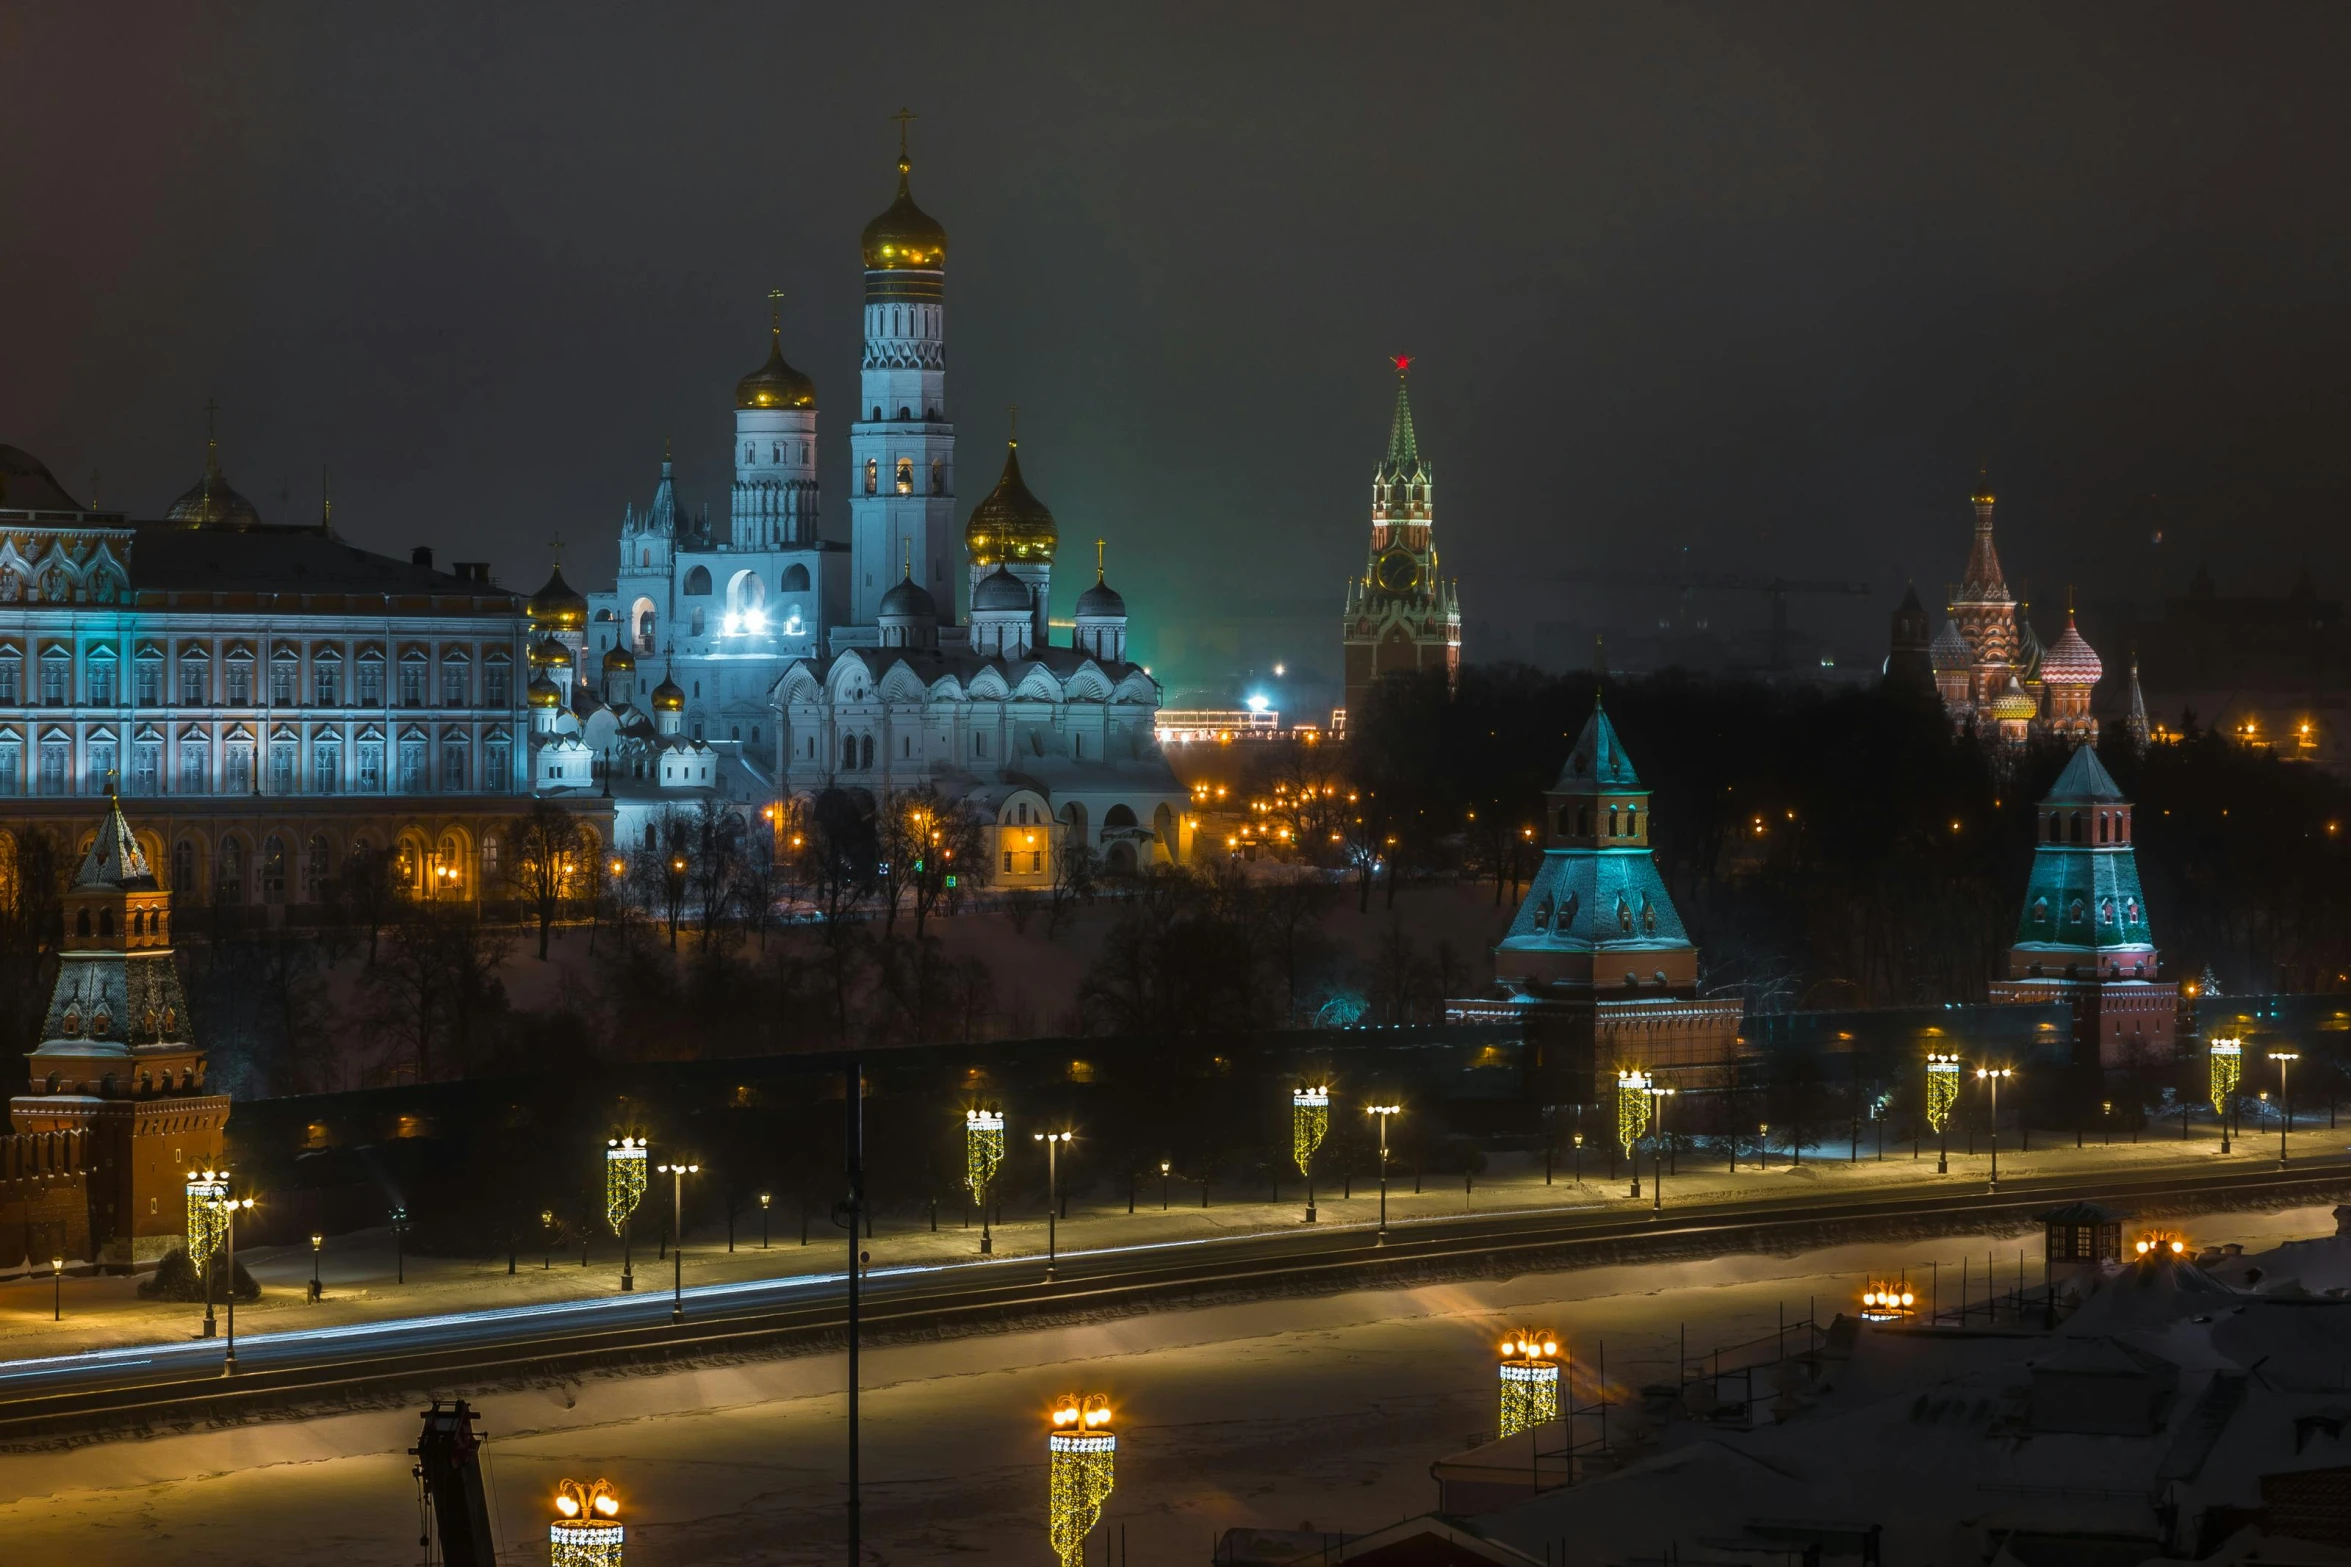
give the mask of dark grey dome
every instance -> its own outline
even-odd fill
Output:
[[[1108,586],[1106,582],[1098,579],[1097,583],[1080,595],[1076,603],[1075,612],[1078,617],[1095,618],[1125,618],[1127,612],[1122,596]]]
[[[1029,588],[1000,565],[993,573],[982,579],[973,591],[971,605],[974,612],[997,611],[1028,611],[1033,604]]]
[[[937,619],[935,600],[927,591],[908,577],[902,577],[902,581],[886,593],[879,606],[879,615],[886,616]]]

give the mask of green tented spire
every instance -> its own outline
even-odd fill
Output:
[[[1417,442],[1406,382],[1406,372],[1411,356],[1401,356],[1396,359],[1398,383],[1387,461],[1392,469],[1403,469],[1417,464],[1419,457]]]

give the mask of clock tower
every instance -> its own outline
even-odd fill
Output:
[[[1433,468],[1419,453],[1406,381],[1410,357],[1394,358],[1397,379],[1396,400],[1387,452],[1375,473],[1372,496],[1372,536],[1366,572],[1348,587],[1342,631],[1346,709],[1359,713],[1372,685],[1383,675],[1443,668],[1450,683],[1458,677],[1461,619],[1455,583],[1441,577],[1433,536]]]

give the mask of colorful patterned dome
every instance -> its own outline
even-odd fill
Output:
[[[1944,626],[1930,644],[1929,654],[1932,667],[1938,672],[1953,672],[1966,670],[1972,661],[1972,652],[1955,619],[1946,619]]]
[[[2067,627],[2054,644],[2043,653],[2040,663],[2041,676],[2045,684],[2092,686],[2103,676],[2102,664],[2092,648],[2080,634],[2069,610]]]
[[[2038,715],[2038,705],[2032,697],[2026,693],[2012,676],[2007,689],[1996,698],[1991,708],[1991,716],[1998,721],[2030,721]]]

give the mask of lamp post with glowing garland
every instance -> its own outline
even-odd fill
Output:
[[[1642,1194],[1637,1155],[1638,1142],[1646,1132],[1653,1104],[1650,1092],[1652,1081],[1647,1073],[1637,1070],[1621,1070],[1617,1080],[1617,1138],[1627,1157],[1631,1175],[1630,1196],[1636,1200]]]
[[[226,1340],[222,1374],[229,1375],[235,1372],[237,1364],[235,1341],[235,1219],[240,1210],[249,1210],[255,1205],[252,1198],[236,1199],[225,1195],[215,1201],[221,1216],[224,1253],[224,1270],[227,1282],[226,1327]],[[225,1184],[226,1172],[219,1172]]]
[[[1045,1277],[1049,1282],[1055,1277],[1057,1262],[1057,1219],[1058,1197],[1057,1157],[1058,1147],[1072,1141],[1073,1133],[1064,1131],[1032,1134],[1034,1140],[1046,1145],[1048,1152],[1048,1256]]]
[[[2015,1075],[2011,1067],[1978,1067],[1976,1077],[1986,1083],[1989,1093],[1990,1123],[1990,1170],[1988,1188],[1994,1192],[1997,1188],[1997,1161],[1998,1143],[1997,1100],[1999,1084]]]
[[[1307,1190],[1305,1223],[1318,1222],[1311,1168],[1313,1158],[1328,1133],[1330,1095],[1327,1086],[1302,1086],[1293,1089],[1293,1158],[1305,1181]]]
[[[1560,1419],[1558,1342],[1552,1333],[1524,1330],[1501,1341],[1498,1370],[1499,1388],[1498,1437],[1507,1438]]]
[[[645,1139],[624,1137],[608,1141],[606,1157],[606,1213],[609,1224],[623,1243],[623,1269],[621,1288],[623,1292],[633,1291],[633,1258],[630,1241],[630,1218],[646,1190],[648,1149]]]
[[[223,1219],[220,1204],[227,1196],[228,1171],[205,1170],[190,1173],[185,1182],[187,1213],[187,1256],[205,1287],[205,1315],[202,1337],[216,1337],[216,1322],[211,1284],[210,1261],[221,1242]]]
[[[699,1172],[699,1163],[669,1163],[656,1167],[656,1173],[672,1174],[673,1180],[673,1305],[671,1317],[673,1324],[682,1322],[682,1183],[684,1175]]]
[[[2289,1050],[2274,1050],[2269,1052],[2269,1059],[2277,1065],[2280,1077],[2279,1104],[2281,1115],[2280,1138],[2280,1168],[2288,1167],[2288,1152],[2287,1139],[2291,1124],[2291,1113],[2287,1095],[2287,1072],[2290,1064],[2298,1059],[2298,1052]]]
[[[1364,1112],[1378,1119],[1378,1143],[1379,1217],[1374,1244],[1385,1244],[1388,1239],[1387,1212],[1389,1149],[1388,1131],[1390,1118],[1401,1112],[1401,1104],[1367,1104]]]
[[[1948,1174],[1948,1131],[1951,1115],[1959,1096],[1960,1061],[1956,1054],[1931,1052],[1926,1057],[1926,1113],[1929,1124],[1939,1135],[1937,1175]]]
[[[2208,1071],[2209,1097],[2219,1119],[2224,1155],[2231,1153],[2230,1109],[2241,1076],[2242,1044],[2238,1038],[2224,1037],[2208,1041]]]
[[[1652,1188],[1653,1212],[1662,1213],[1662,1186],[1669,1139],[1665,1127],[1664,1116],[1668,1100],[1679,1091],[1652,1081],[1646,1092],[1655,1106],[1653,1143],[1654,1169]]]
[[[992,1255],[992,1235],[989,1205],[993,1178],[1001,1164],[1004,1152],[1005,1118],[1001,1109],[973,1108],[966,1112],[967,1185],[979,1206],[982,1218],[981,1255]]]
[[[601,1479],[584,1483],[566,1478],[560,1482],[554,1504],[557,1517],[549,1526],[550,1567],[622,1567],[625,1531],[618,1519],[619,1505],[610,1483]]]
[[[1082,1562],[1084,1546],[1115,1483],[1116,1438],[1110,1428],[1111,1414],[1107,1398],[1100,1394],[1068,1394],[1057,1400],[1049,1419],[1049,1541],[1063,1567],[1077,1567]]]

